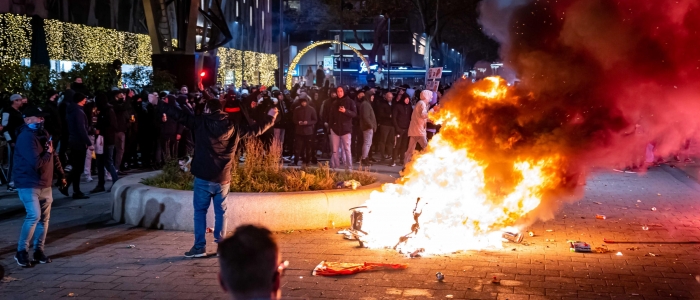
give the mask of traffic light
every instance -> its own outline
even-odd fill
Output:
[[[200,77],[203,78],[206,76],[206,72],[204,71],[203,70],[200,74]]]

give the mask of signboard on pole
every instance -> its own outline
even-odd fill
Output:
[[[426,84],[425,89],[428,90],[435,92],[437,92],[437,91],[439,87],[440,81],[427,81]]]
[[[444,67],[439,67],[435,68],[430,68],[426,74],[426,80],[433,80],[437,79],[437,80],[441,79],[443,68]]]

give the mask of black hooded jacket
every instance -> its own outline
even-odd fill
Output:
[[[168,118],[176,121],[191,130],[196,138],[191,173],[198,178],[211,182],[225,184],[230,183],[233,151],[237,141],[237,137],[257,136],[263,133],[272,126],[274,119],[268,115],[265,123],[259,123],[248,126],[236,124],[229,119],[227,114],[219,110],[212,113],[206,113],[198,116],[194,116],[177,108],[173,105],[160,101],[158,105],[158,112],[166,114]]]
[[[413,109],[410,104],[405,104],[403,99],[393,103],[392,110],[392,116],[393,124],[397,133],[402,133],[407,132],[410,125],[411,118],[413,111]]]
[[[72,147],[84,147],[91,146],[92,144],[88,136],[88,121],[82,107],[75,103],[71,102],[67,106],[66,111],[67,127],[69,135],[69,142]]]
[[[349,98],[346,93],[345,96],[334,101],[330,108],[328,115],[328,120],[329,126],[336,135],[341,136],[352,133],[353,125],[353,120],[357,115],[357,108],[354,101]],[[345,113],[340,112],[339,109],[342,105],[346,109]]]

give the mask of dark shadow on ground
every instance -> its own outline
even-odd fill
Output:
[[[69,257],[86,253],[97,248],[113,244],[122,243],[142,237],[150,233],[146,230],[141,229],[139,230],[133,230],[136,228],[131,228],[127,230],[128,231],[109,234],[101,237],[89,240],[89,244],[83,244],[73,249],[57,253],[52,255],[52,258],[60,258]]]

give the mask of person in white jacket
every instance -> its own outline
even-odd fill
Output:
[[[420,95],[420,101],[417,102],[412,114],[408,132],[409,141],[407,150],[405,156],[404,165],[408,164],[412,159],[416,144],[420,145],[422,149],[426,149],[428,141],[427,140],[427,133],[426,129],[428,118],[428,103],[432,98],[432,91],[428,90],[423,90]]]

